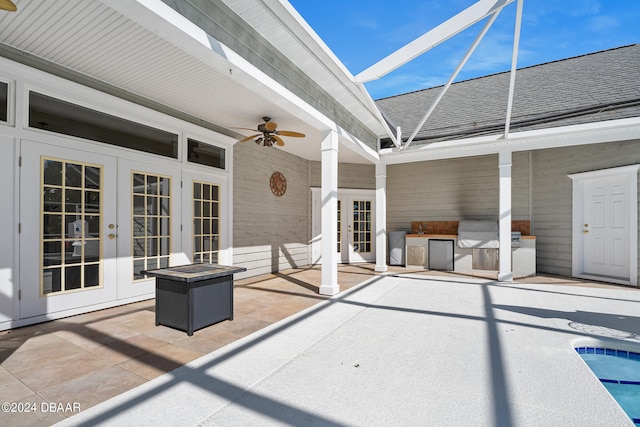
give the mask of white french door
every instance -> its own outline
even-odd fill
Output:
[[[155,293],[155,278],[145,276],[142,271],[183,264],[187,261],[181,252],[181,205],[180,170],[172,167],[123,159],[118,159],[118,170],[117,229],[110,230],[109,237],[114,235],[117,241],[118,273],[117,298],[122,299]]]
[[[374,262],[376,258],[375,243],[375,190],[338,189],[338,198],[337,249],[340,262],[345,263],[368,262]],[[321,263],[321,197],[319,189],[312,188],[313,205],[312,212],[312,263]]]
[[[181,172],[178,168],[129,160],[30,141],[22,141],[22,149],[20,220],[21,226],[20,241],[20,318],[24,318],[75,310],[120,300],[155,294],[154,279],[146,277],[141,271],[188,263],[188,258],[181,250]]]
[[[59,312],[102,303],[116,299],[116,241],[108,237],[116,223],[116,161],[113,157],[23,140],[21,144],[22,165],[20,171],[21,192],[20,209],[20,318],[25,318]]]

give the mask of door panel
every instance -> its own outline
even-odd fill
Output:
[[[349,198],[350,216],[352,231],[350,234],[350,262],[358,262],[371,261],[375,259],[374,240],[373,236],[374,230],[374,225],[373,218],[374,214],[373,207],[374,203],[372,199],[368,198],[353,196]]]
[[[22,295],[20,303],[20,318],[53,313],[106,302],[115,298],[115,271],[116,249],[115,242],[105,237],[110,233],[106,224],[115,223],[116,205],[105,201],[115,199],[115,186],[116,162],[114,158],[30,141],[21,141],[22,166],[20,172],[21,191],[20,212],[20,222],[23,226],[20,235],[20,288]]]
[[[182,239],[183,254],[187,262],[194,262],[217,263],[224,265],[232,265],[232,260],[229,254],[229,236],[228,232],[230,222],[224,202],[227,198],[227,179],[213,175],[189,171],[184,171],[182,195],[183,199],[182,210],[184,225]]]
[[[584,223],[583,227],[584,261],[584,272],[588,274],[620,278],[629,278],[629,245],[630,223],[627,213],[630,200],[626,186],[627,176],[616,176],[585,181],[584,190]]]
[[[181,220],[180,170],[170,167],[118,159],[118,206],[116,235],[118,255],[118,280],[117,295],[118,299],[155,294],[155,280],[140,273],[145,270],[161,268],[185,263],[180,256],[181,250],[180,228]]]
[[[371,262],[375,260],[374,217],[374,201],[373,197],[362,195],[346,195],[338,199],[338,247],[340,254],[341,261],[345,263],[356,262]]]

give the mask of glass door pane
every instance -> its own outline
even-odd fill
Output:
[[[193,181],[193,258],[195,263],[210,263],[215,264],[219,262],[220,240],[220,222],[219,211],[220,195],[219,186],[201,181]]]
[[[341,230],[342,224],[342,220],[341,218],[342,214],[342,210],[341,201],[339,198],[337,201],[338,210],[337,213],[337,252],[341,254],[342,242],[342,228]]]
[[[41,164],[41,247],[42,251],[41,288],[41,295],[56,294],[89,288],[103,287],[100,251],[102,241],[101,226],[103,206],[102,201],[102,166],[44,157]]]
[[[352,217],[353,223],[353,252],[362,253],[370,253],[372,250],[372,228],[371,205],[371,200],[353,200],[353,219]]]
[[[131,193],[133,210],[132,220],[133,274],[133,280],[146,278],[141,272],[148,269],[164,268],[169,266],[171,242],[171,205],[171,178],[155,174],[139,172],[132,172],[132,188]]]

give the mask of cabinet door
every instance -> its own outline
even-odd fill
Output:
[[[427,243],[428,239],[424,238],[420,238],[416,239],[406,238],[406,266],[417,266],[425,268],[427,267],[427,257],[428,253],[427,248]]]

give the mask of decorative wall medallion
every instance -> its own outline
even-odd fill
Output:
[[[286,190],[286,179],[284,175],[280,172],[274,172],[270,179],[270,187],[273,194],[277,196],[281,196],[285,194]]]

